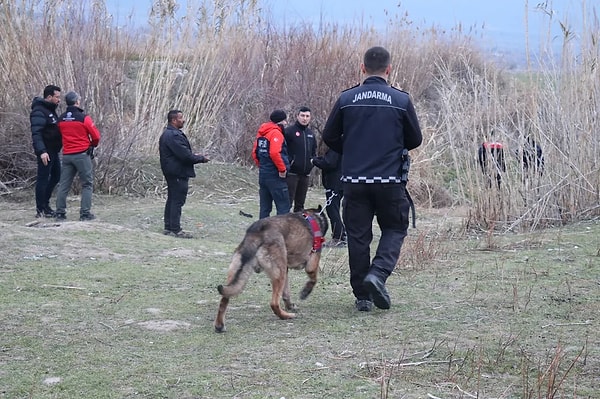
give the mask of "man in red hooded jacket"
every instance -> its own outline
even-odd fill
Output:
[[[286,123],[287,115],[283,110],[274,110],[270,116],[270,121],[262,124],[259,128],[257,134],[253,147],[252,156],[259,169],[259,193],[260,205],[259,218],[264,218],[269,217],[272,210],[272,205],[274,201],[278,215],[290,212],[290,204],[286,177],[289,166],[289,162],[283,130]]]

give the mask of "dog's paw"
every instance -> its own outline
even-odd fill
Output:
[[[222,333],[226,332],[226,329],[224,325],[219,326],[215,325],[214,328],[215,326],[215,332],[218,333]]]
[[[288,311],[295,311],[297,310],[297,306],[293,303],[290,303],[285,305],[285,309]]]
[[[299,297],[301,300],[305,300],[310,294],[312,291],[312,287],[309,289],[305,287],[300,293]]]

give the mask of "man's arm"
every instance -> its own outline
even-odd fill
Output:
[[[326,144],[335,151],[341,155],[343,146],[342,148],[343,143],[342,136],[343,124],[341,112],[340,107],[340,102],[339,97],[334,105],[325,125],[323,132],[323,139]]]
[[[34,150],[36,156],[40,156],[42,153],[46,153],[47,151],[43,138],[43,131],[46,125],[46,118],[42,111],[32,111],[30,115],[31,128],[32,138],[32,142]]]
[[[324,171],[330,171],[336,169],[339,163],[340,155],[336,152],[330,149],[326,153],[323,157],[316,157],[312,160],[314,165]]]
[[[185,164],[190,164],[203,163],[208,162],[208,158],[201,155],[194,154],[189,147],[189,143],[185,137],[180,134],[175,134],[172,138],[167,144],[176,157]]]
[[[271,159],[275,165],[280,174],[280,176],[287,171],[285,163],[281,155],[281,153],[284,141],[284,137],[282,133],[277,133],[270,139],[269,148],[269,154]]]
[[[415,109],[409,97],[407,104],[406,111],[406,120],[404,134],[404,145],[406,149],[411,150],[421,145],[422,141],[422,133],[419,124]]]
[[[90,140],[90,145],[93,147],[97,147],[99,143],[100,139],[100,133],[93,121],[89,115],[85,115],[83,123],[88,133]]]
[[[258,140],[256,139],[255,138],[253,145],[252,154],[251,154],[254,161],[257,166],[260,166],[260,163],[258,158],[257,151]]]

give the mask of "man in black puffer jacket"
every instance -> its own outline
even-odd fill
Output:
[[[62,148],[62,139],[58,124],[57,108],[60,101],[61,88],[54,85],[49,85],[44,88],[43,98],[35,97],[32,102],[30,117],[33,148],[37,159],[37,177],[35,190],[36,208],[36,217],[54,217],[54,210],[50,207],[49,202],[53,191],[60,179],[61,168],[59,153]]]
[[[168,125],[159,139],[159,148],[161,168],[167,183],[167,198],[164,211],[164,234],[181,238],[194,238],[191,234],[182,230],[180,225],[181,213],[182,208],[186,201],[188,190],[189,177],[196,177],[194,165],[198,163],[205,163],[210,160],[205,156],[193,153],[188,139],[181,129],[185,122],[182,111],[172,110],[167,113]]]
[[[311,160],[316,154],[316,139],[314,134],[308,126],[311,118],[311,110],[307,107],[301,107],[297,115],[296,122],[292,125],[285,128],[285,137],[290,163],[290,169],[286,179],[291,207],[293,212],[298,212],[304,209],[304,204],[308,189],[310,173],[313,167]]]

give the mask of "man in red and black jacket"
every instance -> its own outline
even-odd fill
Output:
[[[270,115],[270,121],[261,124],[258,130],[253,146],[252,156],[254,161],[259,168],[259,219],[269,217],[272,210],[273,202],[275,203],[277,215],[289,213],[290,207],[286,177],[289,167],[289,163],[286,143],[284,137],[284,127],[287,123],[287,114],[282,110],[274,110]]]
[[[100,134],[90,116],[86,114],[80,106],[80,96],[72,91],[66,94],[65,99],[67,106],[66,112],[60,116],[58,125],[62,136],[63,152],[62,172],[57,194],[56,207],[56,219],[61,220],[66,219],[66,199],[71,187],[75,174],[78,174],[81,185],[80,221],[96,219],[94,215],[90,212],[92,203],[93,185],[93,149],[99,144]]]

